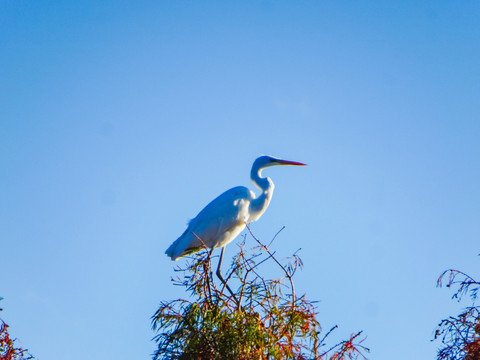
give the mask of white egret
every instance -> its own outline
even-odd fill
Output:
[[[211,249],[222,248],[217,271],[217,275],[222,282],[226,284],[221,274],[220,270],[224,252],[224,247],[238,236],[248,223],[258,220],[268,207],[274,191],[274,183],[270,178],[261,176],[262,170],[268,167],[280,165],[289,165],[306,166],[302,163],[283,160],[269,156],[261,156],[254,161],[251,171],[251,180],[262,192],[257,198],[255,193],[247,188],[242,186],[235,187],[225,192],[209,203],[196,217],[189,221],[188,226],[184,233],[164,252],[174,261],[181,257],[206,247]]]

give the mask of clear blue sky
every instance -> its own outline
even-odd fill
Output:
[[[326,329],[338,323],[340,338],[364,329],[373,360],[434,359],[437,344],[429,342],[438,321],[465,306],[450,300],[451,291],[434,287],[438,276],[444,268],[457,267],[479,277],[480,227],[480,7],[479,1],[101,1],[44,1],[4,0],[0,2],[0,230],[2,318],[12,325],[11,333],[40,360],[119,359],[148,359],[155,348],[149,322],[160,301],[183,296],[183,290],[170,284],[173,265],[163,252],[184,230],[186,221],[217,195],[232,186],[249,184],[250,165],[258,155],[268,154],[310,164],[307,168],[283,167],[266,170],[277,186],[270,208],[253,229],[258,237],[267,241],[283,226],[287,226],[275,242],[277,253],[285,257],[300,248],[305,267],[296,280],[297,289],[318,302],[319,319]],[[233,255],[236,245],[227,247],[227,255]]]

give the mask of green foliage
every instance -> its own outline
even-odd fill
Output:
[[[220,359],[224,360],[259,359],[352,359],[362,356],[361,351],[369,351],[356,342],[361,333],[354,334],[348,341],[344,341],[326,350],[325,339],[331,331],[322,337],[322,332],[313,303],[302,296],[296,296],[292,278],[302,262],[296,254],[284,264],[277,260],[274,254],[254,237],[259,245],[247,252],[244,241],[240,246],[240,250],[234,257],[225,281],[231,286],[217,285],[213,278],[211,264],[211,252],[206,250],[192,255],[185,267],[176,269],[182,276],[172,279],[175,285],[184,286],[190,295],[190,300],[180,299],[162,303],[153,317],[152,325],[157,334],[154,339],[158,346],[153,359]],[[263,265],[274,263],[283,274],[280,278],[267,280],[259,273]],[[233,284],[236,290],[230,293],[229,289]]]

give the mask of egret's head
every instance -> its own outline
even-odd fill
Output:
[[[282,165],[306,166],[306,164],[298,162],[284,160],[270,156],[265,156],[260,157],[256,159],[253,165],[252,170],[254,169],[258,170],[273,166]]]
[[[288,165],[305,166],[305,164],[298,162],[289,161],[280,159],[270,156],[262,156],[256,159],[252,167],[251,174],[251,178],[254,184],[265,192],[268,191],[272,194],[274,187],[274,185],[270,178],[265,178],[261,177],[262,170],[268,167],[280,165]]]

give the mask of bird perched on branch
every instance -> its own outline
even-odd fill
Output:
[[[258,220],[268,207],[274,191],[274,182],[268,177],[262,177],[262,170],[269,167],[280,165],[287,165],[306,166],[302,163],[284,160],[268,156],[261,156],[254,161],[251,171],[251,180],[262,192],[258,197],[248,188],[241,186],[235,187],[225,192],[209,203],[196,217],[189,221],[188,226],[184,233],[166,249],[166,254],[174,261],[181,257],[206,247],[211,249],[222,248],[216,276],[226,285],[220,271],[225,246],[237,237],[248,223]]]

